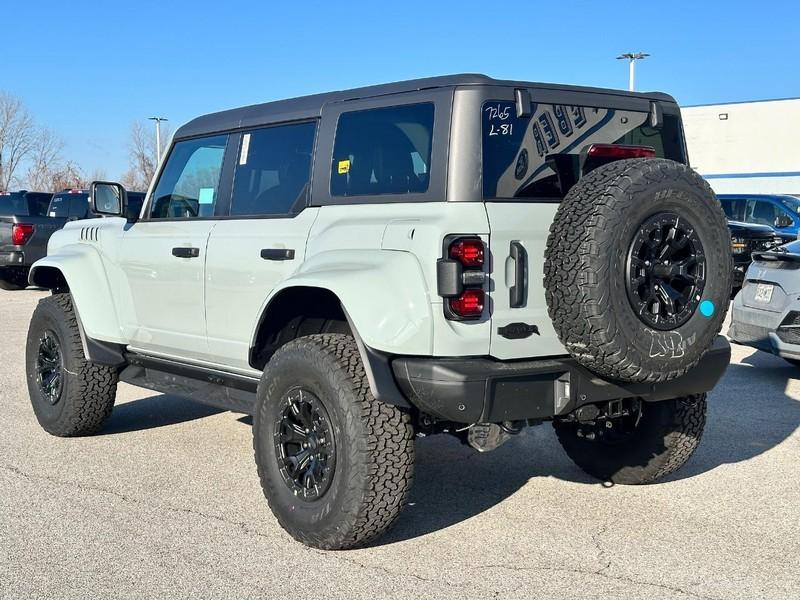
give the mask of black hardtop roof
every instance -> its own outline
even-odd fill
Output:
[[[621,96],[632,96],[661,101],[675,102],[671,96],[658,92],[642,93],[600,88],[509,80],[499,80],[480,74],[460,74],[418,79],[305,96],[242,107],[200,116],[180,127],[175,134],[176,139],[275,122],[288,121],[319,117],[324,106],[330,103],[430,89],[466,86],[509,86],[536,89],[571,91]]]

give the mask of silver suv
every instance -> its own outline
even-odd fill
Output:
[[[568,455],[587,473],[620,483],[651,483],[680,467],[696,448],[705,422],[705,393],[717,383],[729,360],[729,345],[718,333],[727,308],[732,270],[729,235],[723,211],[710,188],[687,165],[679,108],[670,96],[498,80],[478,75],[460,75],[398,83],[269,103],[203,116],[178,129],[137,218],[126,218],[126,192],[118,183],[94,182],[93,208],[109,218],[69,224],[50,239],[47,257],[33,265],[29,282],[54,291],[35,309],[28,338],[27,373],[33,409],[44,429],[57,436],[87,435],[97,431],[111,414],[118,380],[253,415],[255,458],[264,492],[280,524],[296,539],[319,548],[348,548],[367,543],[391,527],[406,500],[412,480],[415,436],[449,432],[480,451],[489,451],[529,426],[551,421]]]

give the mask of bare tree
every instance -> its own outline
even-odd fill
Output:
[[[75,163],[71,161],[67,161],[50,172],[50,181],[48,188],[54,192],[74,188],[83,189],[89,186],[91,179],[86,177],[81,168]]]
[[[32,116],[19,98],[11,94],[0,91],[0,189],[10,189],[12,182],[17,182],[15,174],[21,163],[27,159],[33,150],[37,137],[35,124]]]
[[[129,153],[129,169],[123,176],[121,182],[126,188],[133,190],[145,190],[149,186],[157,167],[157,159],[155,134],[141,122],[137,121],[131,125],[130,138],[128,145]],[[162,146],[166,146],[165,141],[169,139],[170,133],[167,128],[162,128]]]
[[[61,154],[63,147],[63,142],[59,136],[51,130],[46,128],[40,130],[35,136],[33,147],[28,161],[29,165],[26,177],[27,188],[33,190],[48,191],[57,191],[51,188],[55,176],[63,167]]]

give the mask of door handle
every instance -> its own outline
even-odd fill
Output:
[[[199,257],[200,252],[199,248],[193,247],[176,247],[172,249],[172,255],[176,257],[183,258],[194,258]]]
[[[509,307],[514,308],[524,307],[525,303],[527,276],[527,254],[525,249],[519,241],[510,241],[510,255],[514,262],[514,266],[515,278],[514,285],[510,287],[509,294]]]
[[[295,256],[295,249],[281,249],[267,248],[265,249],[261,249],[260,254],[261,258],[267,260],[293,260]]]

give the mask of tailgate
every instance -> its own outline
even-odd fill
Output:
[[[12,220],[7,217],[0,217],[0,250],[5,246],[11,246],[11,240]],[[10,250],[11,248],[6,249]]]
[[[490,355],[500,359],[510,359],[568,354],[559,340],[547,312],[543,282],[544,252],[549,229],[559,204],[554,203],[492,202],[485,204],[490,224],[491,285],[491,330]]]

